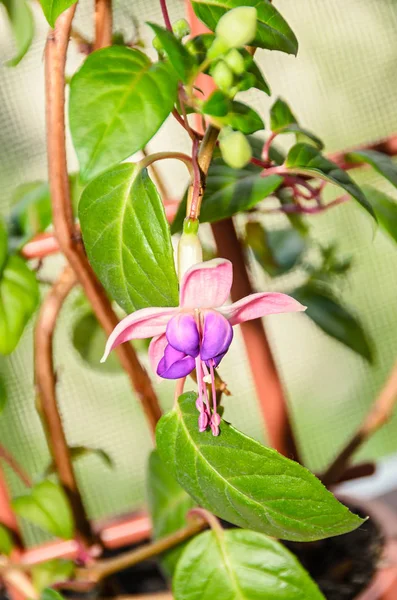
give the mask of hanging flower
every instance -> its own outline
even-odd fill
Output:
[[[153,337],[149,349],[149,359],[154,370],[161,378],[176,379],[186,377],[196,368],[198,387],[198,399],[196,405],[199,411],[199,428],[202,432],[210,425],[213,435],[219,435],[220,416],[217,412],[214,370],[227,352],[233,339],[233,326],[249,320],[277,313],[302,311],[306,308],[288,295],[280,293],[258,293],[252,294],[228,306],[223,306],[228,298],[233,280],[232,263],[224,259],[214,259],[193,266],[183,276],[180,288],[180,307],[161,307],[141,309],[123,319],[115,328],[108,340],[102,362],[105,361],[111,350],[124,342],[134,339]],[[206,385],[207,382],[212,384],[212,412],[210,407]]]

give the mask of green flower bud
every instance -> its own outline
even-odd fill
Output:
[[[215,82],[220,89],[225,92],[228,92],[233,84],[234,77],[232,72],[225,62],[221,60],[214,67],[211,71],[211,74]]]
[[[211,60],[217,59],[225,54],[229,51],[230,47],[226,41],[219,37],[215,37],[213,42],[207,52],[207,58]]]
[[[236,75],[242,75],[245,70],[245,62],[243,57],[239,51],[235,47],[228,52],[228,53],[224,59],[226,63],[230,68]]]
[[[231,167],[235,169],[241,169],[250,161],[252,154],[251,146],[245,136],[239,131],[235,131],[225,134],[220,137],[220,148],[223,160]]]
[[[165,57],[165,53],[163,47],[163,46],[158,36],[155,36],[152,41],[152,44],[154,48],[158,53],[160,57]]]
[[[173,32],[178,39],[181,39],[186,36],[190,34],[190,28],[188,22],[183,18],[178,20],[172,25]]]
[[[229,11],[222,16],[216,27],[216,35],[230,45],[229,48],[237,48],[249,44],[255,38],[257,26],[257,12],[254,7],[244,6],[240,6]]]
[[[196,264],[203,261],[202,247],[199,239],[196,233],[187,233],[184,231],[181,236],[178,246],[178,272],[179,280],[181,280],[186,271]]]

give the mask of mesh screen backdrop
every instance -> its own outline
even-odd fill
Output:
[[[323,243],[339,239],[341,252],[353,255],[354,265],[347,279],[339,284],[344,301],[355,308],[377,346],[376,363],[372,366],[321,332],[303,315],[283,315],[267,318],[266,326],[287,393],[298,439],[309,468],[321,470],[358,425],[393,364],[397,351],[396,291],[397,287],[396,247],[380,232],[375,232],[368,216],[351,202],[310,220],[314,236]],[[301,123],[316,132],[325,142],[329,152],[377,140],[397,130],[397,77],[397,0],[298,0],[276,0],[276,4],[298,36],[301,47],[297,58],[261,50],[256,55],[274,93],[288,100]],[[77,473],[89,514],[98,517],[124,513],[142,505],[145,497],[145,463],[152,444],[142,412],[124,374],[110,375],[86,367],[74,349],[71,340],[72,321],[76,313],[75,293],[65,305],[56,334],[55,350],[59,399],[69,444],[102,448],[110,454],[115,464],[112,470],[96,456],[85,457],[77,465]],[[0,106],[0,210],[6,216],[14,188],[21,183],[46,178],[43,82],[43,51],[47,28],[38,6],[33,6],[37,30],[32,48],[17,68],[1,67]],[[39,476],[48,462],[48,453],[34,405],[32,362],[32,327],[28,328],[17,350],[8,358],[0,358],[0,372],[7,384],[8,404],[0,419],[0,440],[35,478]],[[265,441],[265,435],[240,334],[238,332],[231,351],[222,363],[221,374],[229,383],[233,396],[226,400],[226,418],[248,434]],[[135,32],[134,20],[162,22],[157,0],[115,1],[115,27],[131,35]],[[396,417],[362,449],[361,457],[381,457],[397,451],[397,421]],[[171,138],[174,149],[189,151],[189,140],[177,123],[169,119],[149,146],[151,151],[168,149]],[[172,162],[158,166],[172,197],[179,197],[187,183],[184,168]],[[77,11],[76,28],[91,36],[93,3],[83,0]],[[0,11],[0,63],[11,57],[12,45],[4,13]],[[251,264],[252,279],[258,291],[277,287],[256,264]],[[352,173],[360,181],[376,185],[393,195],[393,189],[368,169]],[[261,92],[243,94],[265,118],[271,101]],[[171,406],[174,386],[166,382],[156,386],[164,408]],[[82,60],[71,43],[67,70],[70,75]],[[183,0],[169,1],[172,20],[184,16]],[[54,276],[61,267],[61,258],[49,259],[45,275]],[[69,139],[68,143],[70,171],[76,170],[77,162]],[[13,493],[21,492],[20,483],[6,470]],[[26,529],[29,542],[39,540],[38,529]],[[292,281],[286,277],[277,282],[278,291],[284,291]],[[150,46],[150,33],[144,25],[140,32]]]

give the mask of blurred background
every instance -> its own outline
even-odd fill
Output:
[[[345,303],[355,309],[377,349],[373,366],[319,330],[304,314],[271,316],[265,324],[286,391],[299,444],[308,467],[315,471],[323,469],[357,427],[386,378],[397,356],[397,247],[380,231],[376,231],[367,215],[352,202],[310,219],[313,236],[324,244],[338,240],[340,252],[352,256],[353,268],[338,284]],[[272,100],[258,91],[243,94],[267,122],[270,103],[279,95],[286,99],[301,123],[325,141],[327,153],[379,140],[397,131],[397,44],[397,0],[334,0],[330,2],[277,0],[275,4],[297,35],[301,47],[297,58],[258,49],[257,59],[273,91]],[[145,504],[145,464],[152,443],[139,403],[133,395],[126,377],[115,366],[91,368],[83,361],[73,345],[74,323],[86,313],[77,290],[64,307],[56,334],[55,356],[57,365],[59,399],[69,445],[103,448],[115,463],[111,469],[97,455],[86,456],[76,463],[78,478],[91,518],[126,513]],[[15,69],[3,65],[14,53],[4,11],[0,8],[0,212],[8,216],[15,188],[22,183],[46,179],[43,55],[47,27],[39,6],[32,2],[36,28],[33,47]],[[50,460],[34,402],[32,330],[29,326],[17,350],[9,358],[0,358],[0,373],[7,387],[8,404],[0,419],[0,441],[34,477],[41,474]],[[231,350],[219,369],[233,395],[225,400],[225,417],[243,431],[262,441],[267,441],[241,337],[238,332]],[[144,21],[162,22],[158,0],[115,1],[115,28],[130,37],[137,34],[150,46],[152,35]],[[397,416],[362,449],[357,458],[384,459],[391,465],[397,449]],[[186,134],[175,121],[169,119],[148,148],[153,151],[175,148],[189,153],[190,145]],[[171,198],[181,197],[187,182],[183,166],[169,162],[158,165]],[[290,275],[272,281],[256,263],[251,264],[252,281],[257,291],[291,289]],[[75,28],[92,39],[92,1],[80,0]],[[357,169],[351,175],[360,183],[369,183],[395,196],[394,188],[369,169]],[[155,385],[165,410],[173,401],[173,385],[165,382]],[[71,75],[84,58],[71,43],[67,71]],[[60,257],[48,259],[43,275],[54,279],[62,265]],[[169,0],[171,21],[184,16],[183,0]],[[388,469],[386,487],[397,487],[397,470]],[[69,139],[69,171],[77,170],[77,162]],[[40,540],[39,530],[32,527],[25,530],[31,543]],[[20,483],[5,469],[13,493],[21,491]],[[99,334],[96,341],[98,360],[105,340]],[[204,236],[208,245],[213,243],[207,229]],[[136,18],[142,25],[136,32]]]

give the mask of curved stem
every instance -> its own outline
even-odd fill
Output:
[[[160,0],[160,4],[164,21],[166,28],[170,31],[172,31],[172,26],[169,15],[166,0]]]
[[[192,158],[186,154],[179,152],[157,152],[146,156],[137,163],[141,169],[148,167],[157,161],[168,159],[173,159],[178,160],[184,163],[188,170],[193,182],[195,174],[194,168],[192,162]]]
[[[65,137],[65,64],[71,26],[76,4],[65,11],[57,20],[55,30],[50,32],[45,49],[46,105],[48,169],[53,213],[53,222],[56,236],[61,250],[72,267],[87,297],[100,324],[108,336],[119,321],[103,288],[94,273],[88,261],[80,238],[76,233],[71,204],[66,156]],[[131,344],[122,344],[116,350],[121,363],[129,378],[138,398],[141,402],[154,437],[155,427],[162,413],[158,400],[147,373],[140,363]]]
[[[8,450],[4,446],[0,445],[0,459],[4,460],[4,461],[13,471],[19,478],[24,485],[29,488],[33,485],[30,477],[18,462]]]

